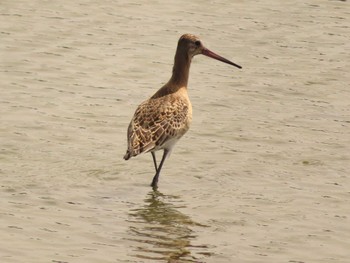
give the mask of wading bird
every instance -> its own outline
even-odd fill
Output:
[[[156,173],[152,181],[151,186],[156,190],[158,183],[159,175],[165,160],[170,153],[176,142],[188,131],[192,118],[192,106],[188,96],[187,89],[191,60],[196,55],[201,54],[234,66],[240,68],[242,67],[218,55],[206,48],[198,37],[190,34],[184,34],[179,39],[174,61],[172,75],[169,81],[155,93],[152,97],[140,104],[137,108],[128,128],[127,134],[128,144],[128,148],[124,157],[125,160],[145,152],[151,152]],[[155,152],[159,150],[163,150],[163,155],[159,166],[157,164]]]

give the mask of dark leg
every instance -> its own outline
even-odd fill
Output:
[[[156,157],[154,152],[151,152],[153,159],[154,164],[156,172],[157,172],[157,166]]]
[[[164,149],[164,151],[162,159],[157,170],[156,169],[156,173],[152,181],[151,187],[152,185],[153,189],[157,189],[157,186],[160,173],[161,169],[166,158],[168,153],[168,150]]]

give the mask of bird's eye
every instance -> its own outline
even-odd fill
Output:
[[[198,48],[201,44],[201,43],[198,39],[196,42],[195,40],[195,44]]]

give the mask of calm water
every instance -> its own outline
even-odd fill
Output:
[[[0,4],[1,63],[0,112],[0,217],[1,226],[0,262],[311,262],[347,262],[350,256],[350,191],[350,78],[348,72],[350,64],[349,1],[237,1],[213,1],[205,4],[201,1],[179,1],[175,3],[115,1],[5,1]],[[184,33],[198,34],[208,48],[243,66],[242,71],[198,55],[192,63],[189,90],[194,112],[192,127],[178,144],[163,168],[159,190],[155,192],[149,187],[154,171],[151,155],[143,155],[126,162],[122,159],[126,149],[126,129],[137,105],[155,92],[170,76],[177,39]]]

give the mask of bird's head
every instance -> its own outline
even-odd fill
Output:
[[[179,49],[183,52],[187,53],[189,58],[191,59],[196,55],[201,54],[212,58],[223,62],[234,66],[239,68],[243,68],[242,67],[216,54],[208,49],[203,45],[201,40],[196,36],[191,34],[185,34],[180,37],[178,44],[178,49]]]

